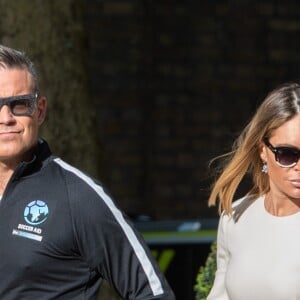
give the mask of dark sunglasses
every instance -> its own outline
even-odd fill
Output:
[[[37,94],[28,94],[24,95],[20,95],[9,97],[4,98],[0,98],[0,108],[1,110],[2,106],[7,105],[11,113],[15,116],[31,116],[35,108],[36,101],[37,97]]]
[[[300,150],[296,148],[292,147],[287,147],[283,146],[279,147],[275,147],[269,142],[267,138],[264,138],[263,141],[268,148],[274,153],[276,162],[280,167],[287,168],[292,167],[296,165],[300,157]]]

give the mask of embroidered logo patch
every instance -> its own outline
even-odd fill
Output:
[[[49,213],[49,209],[47,204],[41,200],[35,200],[27,204],[24,210],[23,215],[26,224],[18,224],[17,228],[13,229],[12,234],[18,236],[34,240],[41,242],[43,238],[42,233],[42,229],[36,226],[41,224],[46,221]]]
[[[38,225],[42,223],[47,219],[49,211],[47,204],[44,201],[40,200],[35,200],[31,202],[25,207],[24,214],[24,218],[27,223],[31,225]]]

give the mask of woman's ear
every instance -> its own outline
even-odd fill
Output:
[[[266,151],[267,151],[266,147],[264,143],[261,143],[260,148],[260,157],[262,160],[262,161],[266,162],[267,160],[267,156]]]

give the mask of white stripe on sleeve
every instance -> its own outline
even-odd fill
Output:
[[[160,281],[150,261],[143,248],[131,227],[128,225],[119,209],[117,208],[111,198],[106,194],[101,186],[96,184],[92,179],[76,168],[68,164],[59,158],[53,160],[63,168],[75,174],[84,181],[101,197],[108,207],[120,225],[123,231],[127,237],[132,247],[142,266],[147,277],[154,296],[158,295],[163,294],[163,289]]]

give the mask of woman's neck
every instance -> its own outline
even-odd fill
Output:
[[[277,197],[276,197],[269,192],[266,196],[265,201],[265,207],[267,211],[271,214],[275,216],[288,216],[300,212],[300,199],[292,199],[285,197],[284,199]]]

